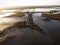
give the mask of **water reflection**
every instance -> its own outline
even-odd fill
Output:
[[[41,44],[41,40],[43,42],[45,41],[46,43],[50,41],[49,39],[51,39],[52,38],[53,40],[56,40],[56,36],[58,38],[60,37],[60,21],[57,21],[57,20],[52,20],[51,18],[50,20],[45,20],[46,18],[45,17],[42,17],[42,13],[35,13],[35,14],[33,14],[33,20],[35,24],[37,25],[44,30],[41,32],[41,31],[34,30],[34,34],[37,34],[35,35],[35,38],[38,38],[36,39],[39,42],[35,42]],[[6,23],[19,22],[19,21],[26,21],[27,18],[27,16],[24,17],[10,17],[10,18],[0,18],[0,20],[1,22],[0,23],[2,23],[2,22],[6,22]],[[29,37],[28,39],[30,39],[30,36],[33,37],[31,36],[32,34],[31,34],[31,29],[30,28],[27,29],[27,28],[16,28],[16,29],[11,29],[15,31],[19,31],[25,33],[23,34],[23,37],[27,36],[26,37]],[[20,40],[19,41],[21,42],[22,40],[20,38],[22,37],[19,35],[20,37],[19,38]],[[13,42],[15,41],[14,38],[13,38],[14,41]],[[46,38],[48,36],[48,38]],[[46,40],[44,40],[46,38]],[[49,40],[47,41],[47,39]],[[28,34],[30,34],[28,35]],[[45,36],[43,37],[43,36]],[[46,44],[44,43],[44,44]],[[17,30],[18,29],[18,30]],[[25,34],[25,35],[24,35]],[[15,38],[16,39],[16,38]],[[25,38],[24,38],[25,39]],[[43,39],[42,39],[43,38]],[[49,39],[48,38],[49,38]],[[10,40],[11,41],[11,40]],[[21,40],[21,41],[20,40]],[[24,40],[23,40],[24,41]],[[38,40],[39,40],[39,41]],[[47,42],[46,41],[47,41]]]

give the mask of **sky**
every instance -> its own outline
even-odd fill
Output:
[[[0,7],[4,7],[11,6],[35,6],[48,5],[60,5],[60,0],[0,0]]]

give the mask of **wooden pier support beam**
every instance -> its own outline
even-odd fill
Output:
[[[34,25],[33,18],[33,13],[32,12],[28,12],[28,22],[27,22],[29,27],[33,29],[42,31],[42,29],[38,26],[35,24]]]
[[[32,15],[33,17],[32,13],[33,14],[32,12],[28,12],[28,23],[29,25],[33,25],[34,24],[33,19]]]

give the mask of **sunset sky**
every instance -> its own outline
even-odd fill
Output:
[[[11,6],[34,6],[39,5],[37,6],[44,5],[60,5],[60,0],[0,0],[0,7]]]

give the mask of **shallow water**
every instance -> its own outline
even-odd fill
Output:
[[[32,29],[29,27],[18,28],[18,27],[13,28],[5,32],[7,33],[12,32],[16,33],[15,37],[10,38],[7,40],[1,43],[0,44],[1,45],[60,45],[60,21],[54,20],[50,19],[52,20],[43,20],[46,18],[42,17],[41,18],[41,14],[39,17],[39,14],[35,14],[37,15],[33,16],[34,23],[38,25],[39,27],[43,29],[42,33],[41,31],[39,31]],[[17,34],[17,32],[18,32],[18,33]]]

